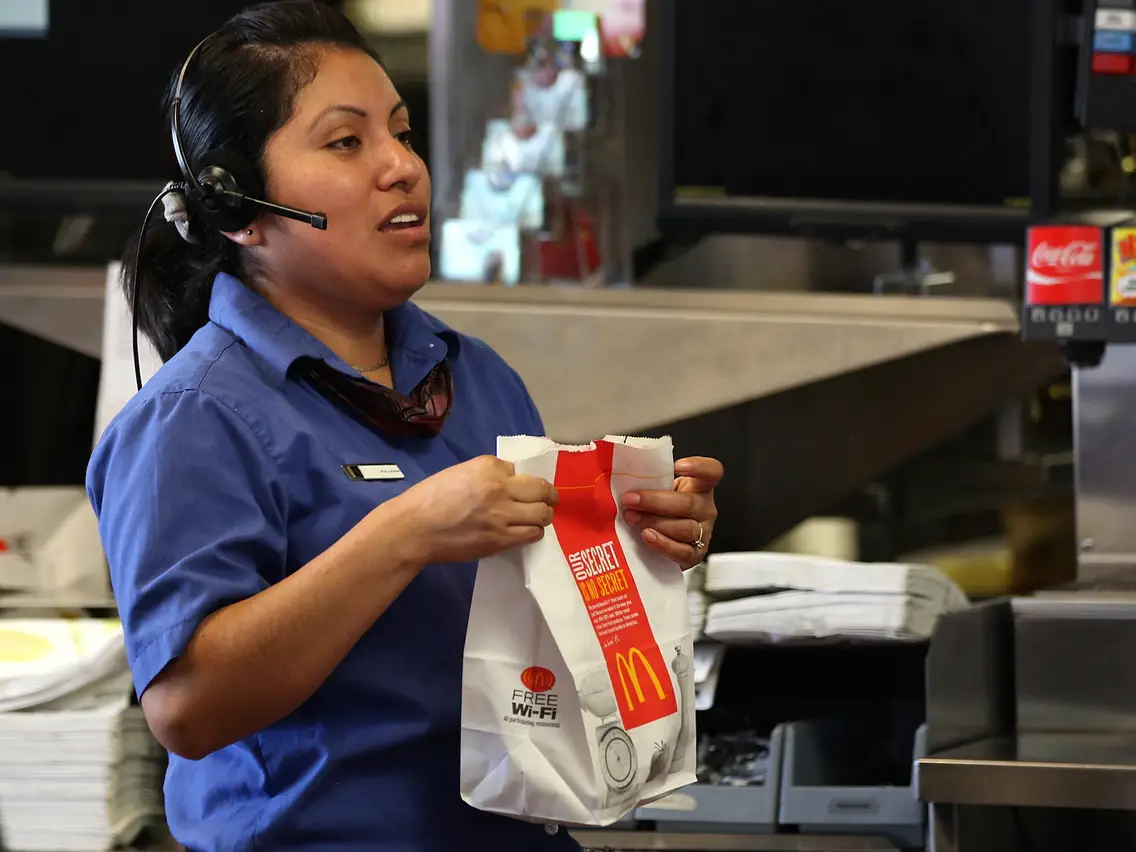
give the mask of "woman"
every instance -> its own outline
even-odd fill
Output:
[[[417,852],[575,850],[569,835],[472,810],[458,794],[460,683],[465,630],[477,559],[540,539],[557,499],[550,483],[522,476],[492,456],[497,434],[540,433],[541,421],[519,377],[485,344],[457,333],[407,301],[429,277],[429,175],[410,143],[410,117],[384,70],[347,19],[313,0],[289,0],[258,6],[234,17],[198,49],[185,73],[180,127],[191,164],[223,144],[258,167],[268,198],[328,214],[328,231],[266,215],[229,234],[209,229],[191,197],[186,218],[174,213],[148,230],[136,269],[128,259],[127,283],[137,270],[139,323],[167,363],[108,428],[90,463],[88,488],[110,564],[137,692],[151,729],[172,755],[166,787],[169,822],[177,838],[195,852],[260,848]],[[722,470],[712,459],[679,461],[676,491],[633,494],[624,508],[649,545],[686,567],[698,562],[716,516],[712,493]],[[382,478],[352,475],[360,462],[388,465]]]

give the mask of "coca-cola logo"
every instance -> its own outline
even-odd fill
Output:
[[[1064,244],[1053,245],[1044,241],[1038,244],[1032,252],[1030,264],[1033,269],[1057,269],[1074,270],[1094,268],[1099,265],[1098,245],[1094,241],[1075,240]]]

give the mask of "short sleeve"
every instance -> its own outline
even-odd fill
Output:
[[[517,372],[510,367],[511,372],[518,387],[522,402],[522,408],[525,428],[520,433],[536,437],[545,437],[545,428],[539,411],[523,380]]]
[[[139,696],[168,664],[184,652],[196,628],[212,612],[261,592],[283,573],[286,553],[286,500],[279,469],[260,436],[242,417],[216,398],[197,389],[158,395],[126,410],[107,431],[92,457],[87,474],[87,491],[96,515],[122,623],[135,686]]]
[[[525,389],[525,398],[527,405],[528,415],[532,424],[527,434],[536,437],[545,437],[545,428],[541,417],[539,411],[527,389]]]

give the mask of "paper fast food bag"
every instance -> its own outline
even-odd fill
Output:
[[[673,489],[673,451],[670,439],[608,438],[585,447],[562,446],[540,437],[499,438],[498,456],[515,464],[516,471],[553,481],[560,493],[554,521],[542,541],[479,563],[464,654],[460,793],[475,808],[538,822],[598,826],[614,823],[638,806],[695,780],[693,649],[684,582],[679,566],[645,547],[638,531],[626,524],[618,507],[627,490]]]

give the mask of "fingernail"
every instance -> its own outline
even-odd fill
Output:
[[[693,469],[693,463],[686,460],[680,460],[675,465],[676,472],[688,472]]]
[[[659,542],[659,536],[658,532],[652,529],[648,529],[643,532],[643,539],[647,542],[653,544]]]
[[[626,507],[634,507],[639,506],[641,502],[641,498],[639,494],[634,492],[631,492],[624,495],[623,504]]]
[[[625,511],[624,516],[627,523],[634,526],[640,524],[644,518],[641,513],[634,511]]]

